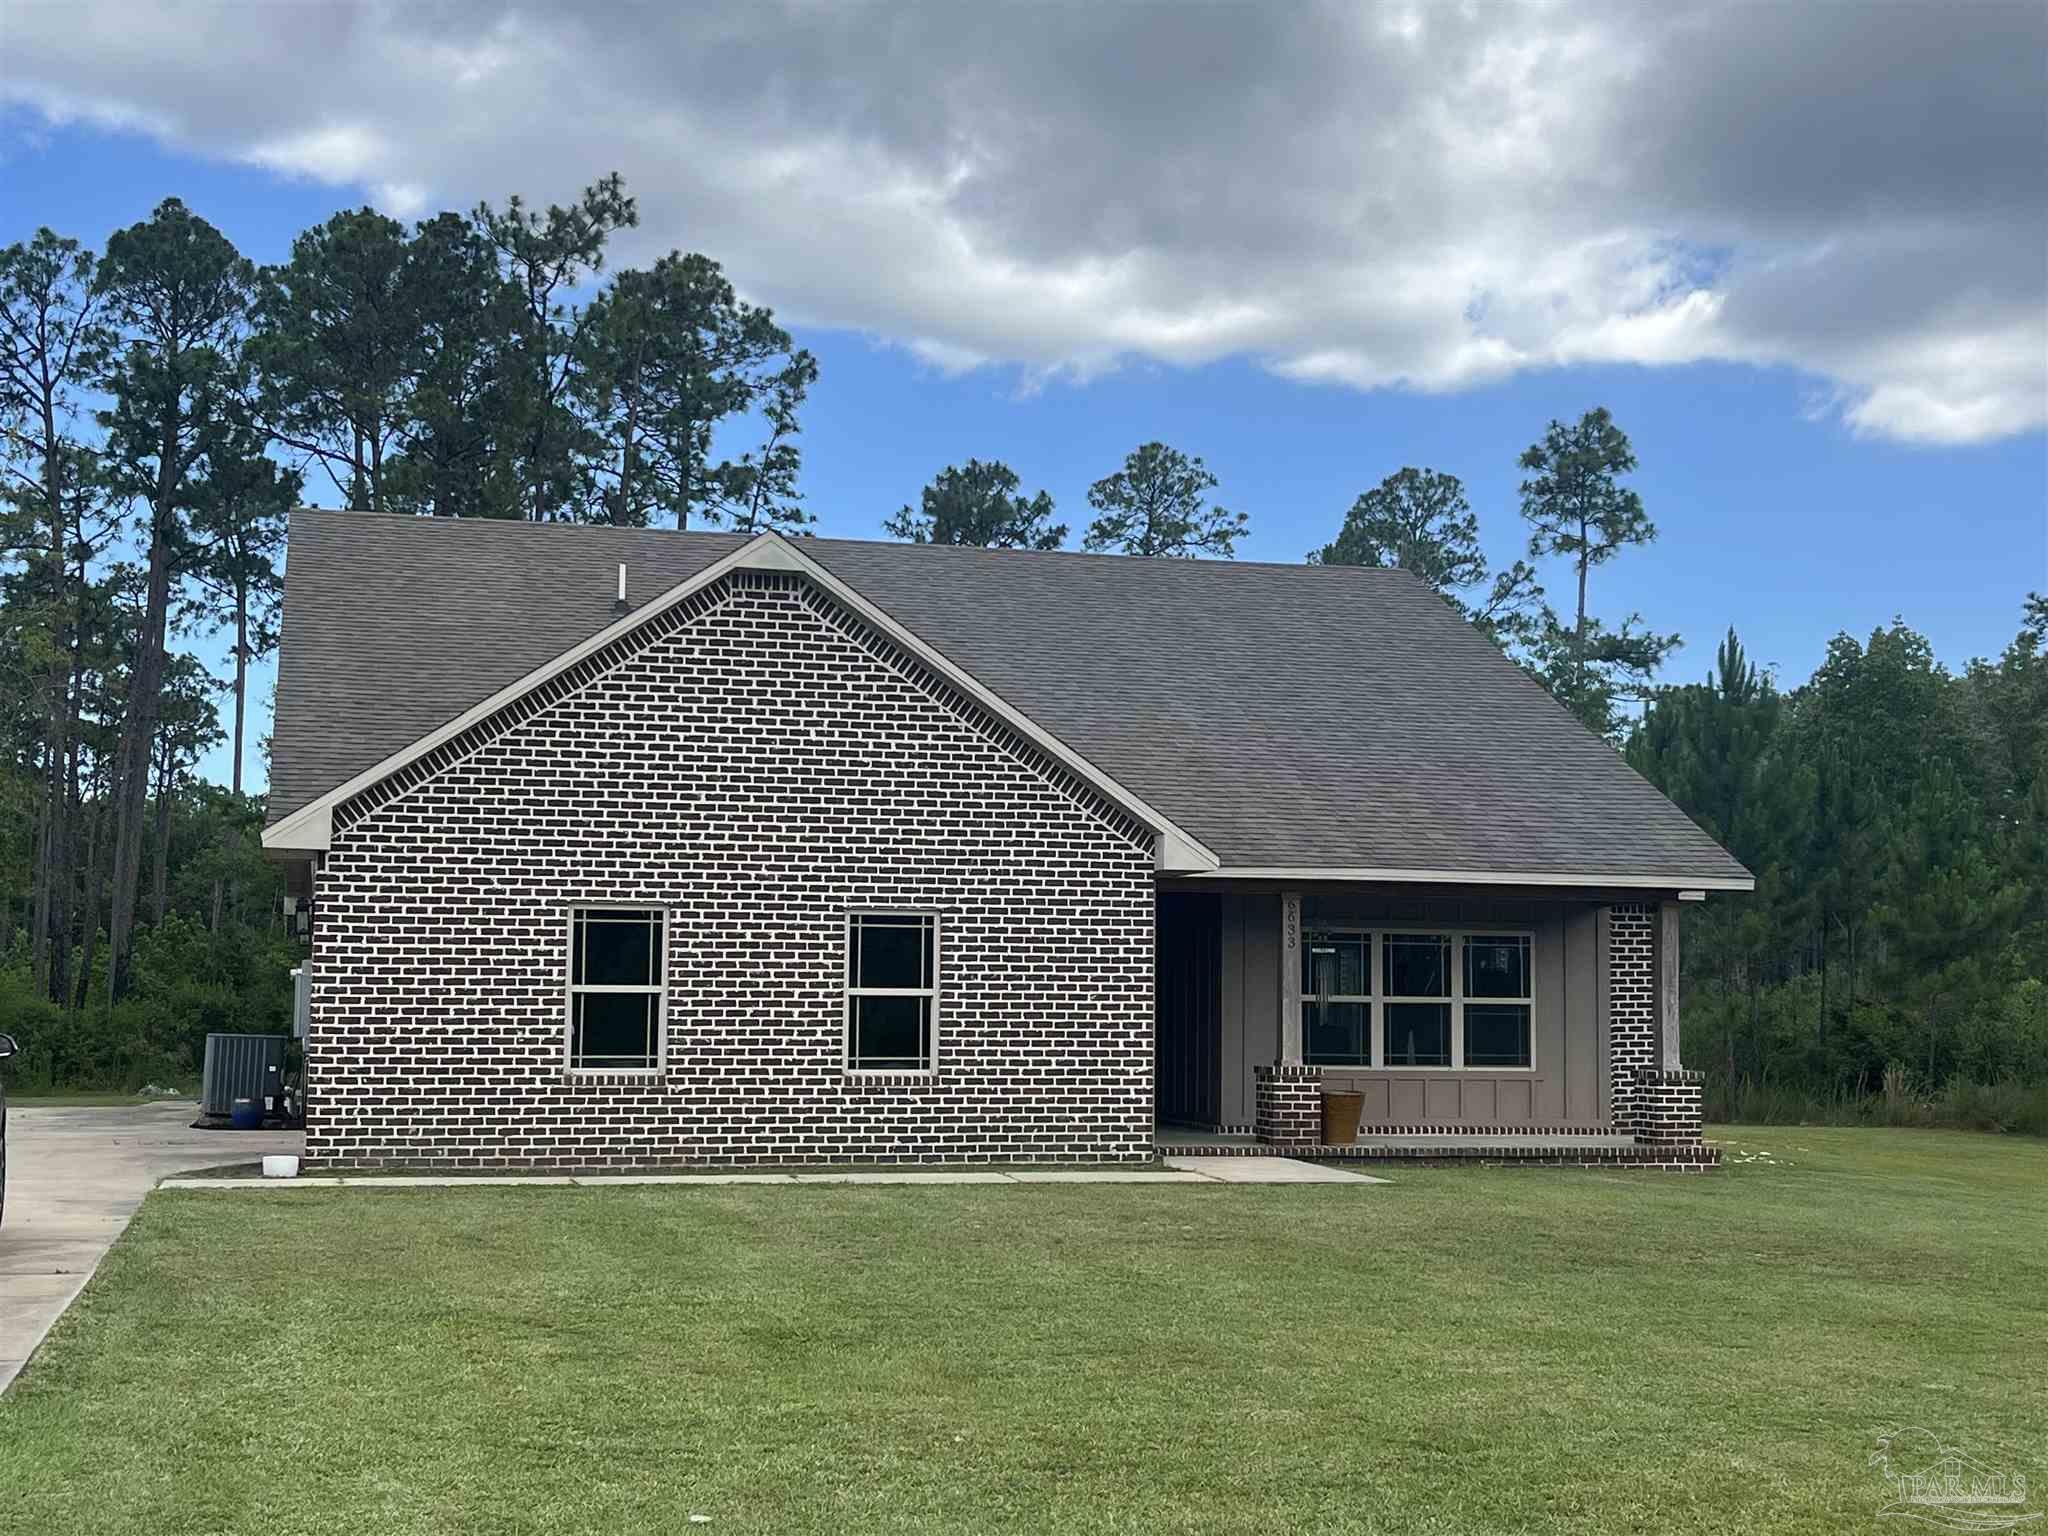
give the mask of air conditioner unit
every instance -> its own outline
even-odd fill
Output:
[[[203,1114],[227,1118],[236,1100],[245,1097],[272,1114],[282,1110],[283,1078],[288,1037],[281,1035],[211,1033],[206,1037],[201,1096]]]

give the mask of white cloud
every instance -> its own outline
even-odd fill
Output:
[[[376,179],[382,167],[389,162],[389,148],[379,134],[361,123],[336,122],[258,142],[243,151],[241,157],[251,163],[288,174],[303,175],[325,182],[367,184]]]
[[[474,0],[468,6],[184,7],[161,17],[106,3],[10,8],[5,95],[57,122],[82,120],[366,193],[402,216],[507,194],[559,199],[615,167],[640,199],[644,222],[619,255],[635,261],[675,245],[707,251],[786,318],[868,331],[947,371],[1013,363],[1025,389],[1139,360],[1184,365],[1246,355],[1285,375],[1339,386],[1447,391],[1571,363],[1732,361],[1800,369],[1850,431],[1915,443],[1983,442],[2048,425],[2048,202],[2042,198],[2040,130],[2048,15],[2033,3],[1926,4],[1841,8],[1576,0],[1484,7],[988,7],[797,4],[540,13]]]

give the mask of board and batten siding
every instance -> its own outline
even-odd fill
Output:
[[[1355,892],[1303,893],[1302,929],[1383,927],[1516,928],[1532,932],[1535,979],[1534,1067],[1528,1070],[1323,1068],[1326,1088],[1364,1094],[1363,1123],[1395,1125],[1430,1124],[1589,1126],[1607,1123],[1610,1113],[1601,974],[1600,904],[1588,901],[1394,897]],[[1279,1052],[1281,898],[1277,893],[1233,892],[1222,896],[1222,1077],[1218,1123],[1247,1125],[1253,1117],[1253,1065],[1276,1060]]]
[[[1279,1051],[1279,1013],[1280,897],[1269,894],[1229,892],[1221,895],[1222,1081],[1218,1122],[1225,1127],[1251,1127],[1255,1114],[1253,1067],[1276,1061]]]

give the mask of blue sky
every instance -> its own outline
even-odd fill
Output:
[[[1088,484],[1153,437],[1204,457],[1221,481],[1217,499],[1252,518],[1242,558],[1291,561],[1332,535],[1352,497],[1403,465],[1431,466],[1464,479],[1496,563],[1522,553],[1514,459],[1549,421],[1605,404],[1632,437],[1643,467],[1635,481],[1662,536],[1594,575],[1593,611],[1614,619],[1631,610],[1686,639],[1666,678],[1699,678],[1728,625],[1788,684],[1805,679],[1835,632],[1863,633],[1899,614],[1954,667],[2011,639],[2025,592],[2048,588],[2048,353],[2028,359],[2048,277],[1987,272],[1954,285],[1982,302],[1917,297],[1900,238],[1866,229],[1867,263],[1809,273],[1801,293],[1781,293],[1792,233],[1693,212],[1664,221],[1699,238],[1645,240],[1625,271],[1532,244],[1523,256],[1473,258],[1477,299],[1444,324],[1475,327],[1450,341],[1435,316],[1321,296],[1332,270],[1171,226],[1170,207],[1124,229],[1117,199],[1085,208],[1071,185],[1040,206],[1070,217],[1060,233],[1014,227],[1009,197],[963,202],[948,228],[973,235],[974,261],[955,270],[913,250],[918,282],[867,243],[859,205],[839,206],[843,167],[813,202],[855,233],[803,266],[787,235],[700,187],[674,187],[618,154],[647,214],[631,261],[678,243],[721,258],[744,291],[774,303],[820,360],[821,377],[804,416],[804,486],[820,532],[866,538],[944,464],[998,457],[1054,496],[1078,543]],[[412,215],[518,191],[561,198],[576,184],[547,164],[527,184],[494,162],[424,164],[417,182],[393,172],[412,160],[330,126],[311,139],[227,117],[203,122],[191,102],[115,103],[117,87],[69,80],[0,104],[0,242],[47,224],[97,247],[165,195],[179,195],[259,262],[280,258],[297,229],[370,199]],[[1455,231],[1415,246],[1442,265],[1469,255]],[[1008,161],[989,185],[1022,200],[1028,167]],[[1847,215],[1811,249],[1835,253],[1862,227]],[[1512,276],[1562,264],[1553,288],[1519,292]],[[1271,314],[1320,304],[1328,315],[1291,330]],[[1987,190],[1988,219],[2038,217]],[[1038,261],[1056,282],[1002,297]],[[915,167],[921,123],[891,163]],[[1104,265],[1099,252],[1112,238],[1138,253]],[[1559,251],[1584,252],[1578,231],[1553,230]],[[1547,569],[1554,600],[1569,599],[1566,572]],[[1415,253],[1390,247],[1387,270],[1405,272]],[[289,123],[291,101],[248,108]],[[1930,334],[1928,314],[1955,316],[1950,333]],[[203,771],[225,778],[222,752]]]

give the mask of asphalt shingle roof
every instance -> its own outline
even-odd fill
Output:
[[[1669,878],[1673,884],[1745,874],[1723,849],[1414,578],[1397,571],[1004,551],[807,538],[804,551],[957,665],[1214,850],[1226,866],[1360,868]],[[611,623],[618,564],[627,565],[629,602],[639,607],[746,542],[741,536],[302,510],[291,519],[270,790],[273,822],[407,745]]]

